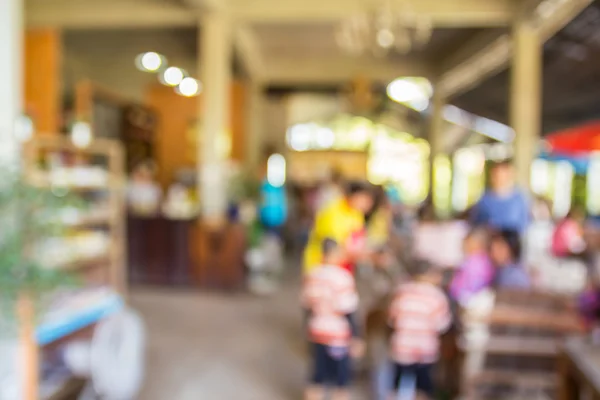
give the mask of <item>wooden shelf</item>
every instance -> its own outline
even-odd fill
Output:
[[[96,323],[123,308],[125,302],[127,281],[125,263],[126,256],[125,243],[125,184],[124,154],[121,144],[117,141],[105,139],[94,139],[90,146],[82,149],[74,146],[68,137],[58,136],[36,137],[24,147],[24,173],[30,184],[41,188],[63,187],[72,192],[84,194],[88,192],[102,192],[104,200],[101,207],[88,213],[83,212],[70,222],[63,219],[57,221],[69,230],[102,227],[109,239],[107,251],[96,256],[70,261],[57,265],[57,269],[71,272],[91,284],[111,288],[113,293],[106,298],[99,297],[97,303],[95,298],[79,300],[90,304],[72,304],[73,310],[51,310],[39,326],[29,328],[30,334],[23,334],[22,341],[28,354],[25,371],[26,393],[24,400],[60,400],[69,396],[82,386],[81,380],[66,378],[64,384],[58,382],[56,391],[50,388],[51,393],[40,393],[39,370],[39,355],[42,350],[51,350],[55,344],[60,345],[77,337],[85,338],[90,335]],[[102,164],[85,166],[96,172],[90,175],[91,184],[85,184],[75,170],[69,170],[69,166],[63,167],[66,174],[63,185],[56,185],[57,181],[63,182],[63,175],[57,180],[50,171],[42,169],[38,162],[41,155],[50,150],[61,154],[68,153],[102,157],[82,157],[83,161],[102,159]],[[97,273],[94,280],[86,279]],[[33,321],[33,317],[23,319]],[[104,172],[97,172],[101,167]]]
[[[77,220],[73,222],[68,222],[63,225],[70,228],[77,227],[83,227],[106,226],[110,226],[112,222],[110,216],[104,215],[94,216],[96,215],[84,216],[77,218]]]
[[[110,254],[104,254],[92,257],[79,259],[68,262],[60,266],[59,269],[65,271],[71,271],[76,272],[76,271],[96,266],[100,264],[104,264],[109,265],[111,260]]]
[[[83,192],[94,191],[106,191],[110,190],[118,185],[118,181],[114,180],[109,180],[104,183],[100,184],[89,184],[81,185],[70,182],[68,182],[65,184],[56,185],[56,187],[63,188],[67,189],[71,191]],[[50,188],[54,186],[50,175],[42,173],[36,173],[29,176],[29,180],[31,184],[37,187],[42,188]]]

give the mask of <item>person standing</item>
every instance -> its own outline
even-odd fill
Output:
[[[435,390],[432,373],[434,365],[439,358],[440,346],[439,336],[451,326],[452,316],[449,304],[445,294],[440,287],[441,275],[432,265],[424,261],[417,261],[410,272],[412,277],[410,281],[400,284],[395,292],[389,311],[389,324],[393,331],[390,342],[391,358],[395,368],[392,389],[389,395],[390,400],[396,399],[398,390],[411,392],[411,386],[415,387],[417,392],[429,399],[434,399]]]
[[[321,265],[317,267],[305,278],[301,297],[303,306],[308,311],[307,330],[312,349],[312,374],[305,395],[305,400],[323,400],[329,385],[334,387],[332,400],[346,400],[350,398],[349,387],[351,383],[351,358],[361,356],[364,345],[359,338],[356,316],[359,300],[353,275],[347,270],[341,267],[340,263],[344,261],[344,252],[333,239],[326,238],[322,244],[323,260]]]
[[[525,233],[530,221],[530,208],[528,199],[524,191],[517,187],[515,180],[515,171],[512,162],[507,160],[497,163],[492,167],[491,174],[491,187],[473,208],[470,215],[470,221],[472,225],[489,227],[494,230],[508,230],[515,231],[522,235]]]
[[[373,207],[373,197],[369,185],[359,182],[354,182],[347,185],[344,197],[332,202],[317,213],[313,227],[310,233],[309,240],[304,252],[303,271],[305,275],[309,273],[323,262],[322,243],[324,239],[329,238],[337,242],[343,250],[345,259],[344,266],[351,270],[357,258],[361,256],[365,249],[365,214]]]

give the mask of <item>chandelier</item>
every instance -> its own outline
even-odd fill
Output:
[[[384,56],[392,52],[406,54],[427,44],[431,38],[432,30],[431,20],[426,16],[420,15],[414,11],[410,0],[378,0],[374,8],[370,3],[363,11],[341,22],[336,32],[336,38],[339,46],[348,53],[354,55],[362,55],[369,52],[376,56]]]

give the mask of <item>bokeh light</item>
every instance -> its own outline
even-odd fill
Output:
[[[181,69],[177,67],[169,67],[161,74],[160,79],[161,83],[165,84],[165,85],[174,87],[178,85],[182,82],[185,77],[185,72]]]
[[[23,143],[31,139],[33,136],[35,129],[33,121],[28,115],[22,115],[17,118],[15,122],[14,133],[15,138],[20,142]]]
[[[284,157],[280,154],[274,154],[269,157],[267,164],[267,179],[270,184],[275,187],[280,187],[284,185],[286,180],[286,161]]]
[[[179,84],[177,88],[177,92],[182,95],[186,97],[192,97],[198,95],[201,91],[201,85],[199,81],[195,79],[190,77],[185,77]]]
[[[425,111],[429,106],[431,97],[433,90],[431,83],[425,78],[417,78],[406,77],[402,78],[397,78],[388,85],[387,90],[387,94],[390,99],[394,101],[405,105],[420,112]]]
[[[71,139],[73,143],[76,147],[83,148],[87,147],[92,143],[93,136],[90,124],[85,122],[76,122],[73,126],[71,132]]]
[[[161,55],[155,52],[147,52],[139,55],[136,59],[136,64],[137,68],[143,71],[148,72],[155,72],[159,71],[164,64],[166,64],[165,58]]]
[[[335,143],[335,134],[331,128],[325,127],[319,127],[316,131],[315,139],[317,147],[323,149],[329,149],[333,147]]]

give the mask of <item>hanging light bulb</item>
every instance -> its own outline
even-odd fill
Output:
[[[335,33],[338,43],[342,49],[353,55],[359,55],[369,50],[374,56],[385,56],[392,50],[405,54],[416,48],[423,46],[431,39],[432,27],[430,19],[415,12],[410,2],[403,0],[379,0],[377,9],[372,10],[370,6],[364,9],[362,13],[351,17],[340,24],[340,29]]]

